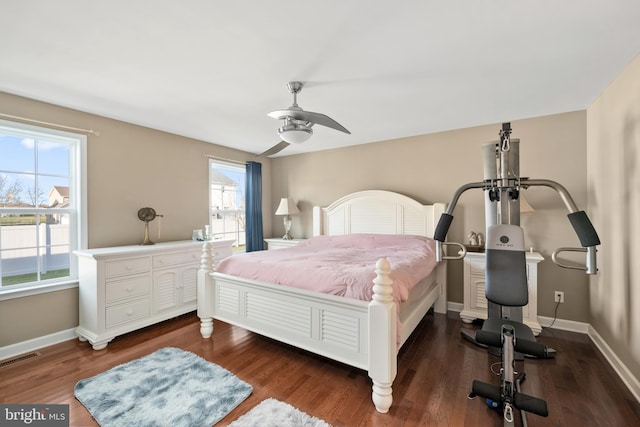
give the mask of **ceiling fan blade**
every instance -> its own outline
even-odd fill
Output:
[[[351,133],[349,131],[335,120],[323,114],[297,109],[287,109],[285,110],[277,110],[267,114],[269,116],[276,119],[282,119],[289,117],[298,120],[310,122],[337,130],[349,134]]]
[[[275,154],[281,151],[290,145],[291,144],[285,141],[281,141],[281,142],[272,147],[266,151],[262,153],[255,157],[267,157]]]
[[[290,109],[285,109],[283,110],[276,110],[269,113],[267,115],[275,119],[284,119],[287,117],[291,117],[294,112],[294,110]]]

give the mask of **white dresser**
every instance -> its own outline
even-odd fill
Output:
[[[467,252],[464,261],[464,300],[463,309],[460,313],[461,318],[465,323],[470,323],[475,319],[486,319],[488,303],[485,297],[485,253],[473,252]],[[526,252],[526,262],[529,298],[529,304],[522,308],[523,318],[523,322],[532,329],[533,333],[537,335],[541,332],[542,328],[538,320],[537,309],[537,264],[544,260],[541,254],[534,252]]]
[[[204,241],[186,241],[168,242],[146,246],[136,245],[73,251],[79,262],[79,325],[76,332],[80,340],[90,342],[95,350],[103,349],[114,337],[196,310],[197,278]],[[232,254],[233,240],[211,240],[216,265],[223,258]]]

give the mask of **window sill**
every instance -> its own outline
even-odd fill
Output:
[[[37,285],[28,287],[15,289],[7,288],[0,290],[0,301],[37,295],[52,292],[68,289],[77,288],[78,286],[78,279],[72,279],[67,281],[54,283]]]

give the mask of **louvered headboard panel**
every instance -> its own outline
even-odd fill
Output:
[[[404,195],[388,191],[376,190],[370,190],[350,194],[339,199],[327,207],[313,207],[313,235],[337,235],[363,233],[394,234],[408,234],[432,237],[439,218],[445,209],[445,204],[441,203],[430,205],[424,205]]]

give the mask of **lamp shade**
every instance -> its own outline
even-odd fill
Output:
[[[293,199],[291,198],[281,198],[280,203],[274,215],[294,215],[300,213]]]

